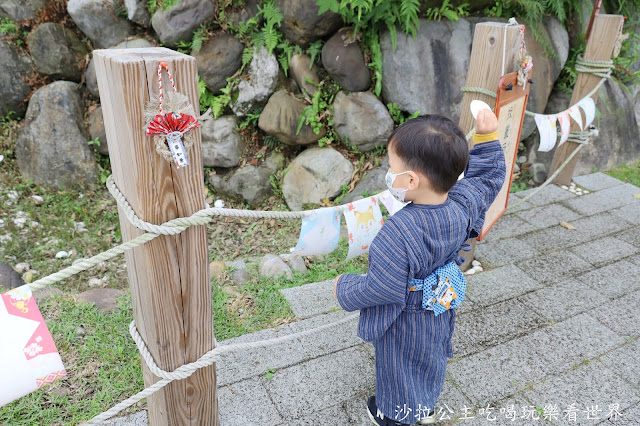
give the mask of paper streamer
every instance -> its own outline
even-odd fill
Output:
[[[595,117],[595,113],[596,109],[594,100],[589,96],[580,100],[577,105],[581,107],[585,114],[585,122],[584,126],[587,127],[592,123]]]
[[[408,204],[409,203],[402,203],[395,199],[387,189],[385,191],[377,195],[378,199],[380,200],[387,210],[391,216]]]
[[[330,253],[338,246],[340,234],[340,214],[338,208],[325,208],[315,210],[303,218],[299,240],[292,253],[306,256]]]
[[[569,137],[571,124],[570,117],[567,111],[557,114],[557,119],[560,124],[561,132],[561,137],[558,146],[562,145]]]
[[[539,151],[547,152],[554,148],[557,140],[557,132],[556,115],[544,115],[536,114],[534,117],[540,136],[540,142]]]
[[[371,243],[381,228],[384,222],[382,216],[376,197],[371,197],[349,203],[344,211],[344,214],[347,225],[349,236],[349,250],[347,256],[347,260],[364,253],[368,252]]]
[[[0,329],[2,333],[0,340],[0,406],[4,405],[36,390],[45,385],[65,376],[66,372],[49,331],[32,295],[31,288],[27,284],[0,295]]]
[[[583,130],[582,116],[578,107],[577,104],[568,109],[567,111],[571,118],[577,123],[581,130]]]

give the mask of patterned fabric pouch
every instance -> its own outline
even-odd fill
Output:
[[[454,262],[450,262],[442,267],[437,268],[434,272],[423,280],[419,279],[413,279],[412,284],[411,291],[423,290],[423,297],[422,308],[429,310],[433,310],[436,316],[450,309],[457,307],[465,299],[466,281],[462,272]]]

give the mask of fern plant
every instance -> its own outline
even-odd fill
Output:
[[[210,108],[214,118],[215,119],[219,118],[225,111],[232,100],[233,89],[235,88],[236,80],[229,78],[227,79],[228,83],[226,87],[220,89],[221,93],[220,95],[215,95],[206,87],[206,83],[198,76],[198,85],[201,111],[205,111]]]
[[[458,6],[451,5],[450,0],[445,0],[440,7],[436,7],[428,8],[425,14],[427,19],[432,20],[436,20],[440,21],[444,17],[448,19],[453,22],[457,21],[461,17],[467,16],[469,4],[468,3],[464,3]]]

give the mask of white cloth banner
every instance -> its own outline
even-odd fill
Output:
[[[540,137],[539,151],[546,152],[554,148],[557,140],[557,123],[556,115],[546,115],[536,114],[534,117],[539,133]]]
[[[569,137],[571,124],[569,112],[565,111],[564,112],[557,114],[557,119],[560,124],[561,132],[561,138],[558,146],[562,145]]]
[[[576,104],[568,109],[567,111],[572,119],[577,123],[581,130],[583,130],[584,129],[582,121],[582,117],[580,111],[580,110]]]
[[[585,115],[585,121],[584,126],[587,127],[592,123],[595,117],[595,113],[596,109],[594,100],[590,97],[586,97],[579,101],[577,105],[581,107],[584,111]]]
[[[376,197],[369,197],[348,204],[344,212],[345,219],[347,224],[349,241],[349,248],[347,260],[367,252],[371,243],[381,228],[384,223],[377,199]]]
[[[299,240],[293,252],[295,254],[306,256],[324,254],[332,252],[338,246],[340,234],[340,214],[338,208],[321,208],[313,211],[302,219],[302,225]]]
[[[44,320],[31,293],[30,286],[27,284],[0,295],[0,329],[2,333],[0,340],[0,407],[66,375],[66,371]]]
[[[398,211],[409,203],[402,203],[393,197],[389,191],[390,190],[385,190],[385,191],[377,195],[378,199],[380,200],[387,210],[390,216],[394,215]]]

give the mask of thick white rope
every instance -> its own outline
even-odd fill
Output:
[[[153,374],[162,379],[158,382],[88,421],[83,424],[99,424],[161,389],[172,381],[186,379],[199,369],[210,366],[218,361],[222,355],[242,351],[253,350],[259,348],[269,347],[317,333],[326,329],[335,327],[353,320],[358,317],[359,313],[355,313],[337,321],[308,330],[276,338],[259,341],[219,346],[202,355],[198,360],[184,365],[171,372],[160,369],[149,352],[144,341],[138,332],[134,322],[130,323],[129,331],[140,352],[143,359]]]

